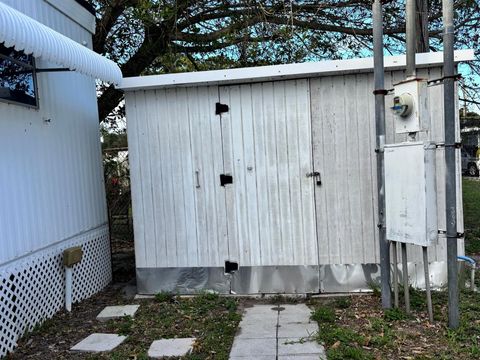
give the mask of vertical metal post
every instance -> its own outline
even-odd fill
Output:
[[[408,315],[410,312],[410,301],[409,290],[408,271],[407,254],[407,250],[406,243],[401,243],[402,261],[403,282],[404,288],[405,311]]]
[[[398,263],[397,246],[397,242],[392,242],[392,246],[393,254],[392,252],[393,258],[393,268],[394,266],[393,273],[393,278],[394,298],[394,307],[397,308],[399,307],[399,299],[398,278]]]
[[[455,130],[455,90],[454,77],[455,73],[454,56],[454,24],[453,19],[454,15],[453,0],[443,0],[443,17],[444,31],[443,35],[444,51],[444,105],[445,139],[445,161],[446,167],[445,171],[446,183],[446,227],[448,279],[448,311],[449,327],[453,329],[459,327],[459,305],[458,282],[457,243],[457,224],[456,201],[456,170],[455,149],[454,145],[456,141]]]
[[[433,312],[431,295],[430,282],[429,272],[428,251],[426,246],[422,247],[423,257],[424,268],[425,284],[426,293],[427,301],[427,307],[429,318],[430,323],[433,323]]]
[[[407,78],[416,76],[416,67],[415,63],[416,45],[416,0],[406,0],[406,44],[407,48],[406,55],[406,61],[407,65],[406,70],[406,74]]]
[[[386,239],[385,222],[385,203],[384,180],[384,157],[383,150],[385,139],[385,97],[386,93],[384,83],[384,58],[383,53],[384,49],[383,42],[383,12],[382,5],[380,0],[375,0],[373,4],[373,33],[374,55],[374,79],[376,139],[377,159],[377,180],[378,202],[378,222],[380,257],[382,308],[391,308],[390,266],[390,260],[389,243]]]

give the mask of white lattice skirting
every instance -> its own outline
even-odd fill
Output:
[[[111,268],[109,238],[107,224],[95,229],[81,234],[48,248],[42,250],[5,265],[0,266],[0,358],[15,348],[18,339],[27,331],[32,330],[34,326],[53,316],[56,312],[64,307],[65,277],[62,262],[62,253],[64,249],[74,246],[82,246],[84,254],[82,261],[73,267],[73,302],[78,302],[89,297],[104,288],[111,280]]]

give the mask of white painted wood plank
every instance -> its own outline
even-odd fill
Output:
[[[178,237],[181,232],[177,230],[176,208],[175,204],[177,195],[174,189],[175,180],[173,170],[177,165],[174,161],[175,157],[172,153],[173,149],[173,143],[177,140],[174,138],[175,120],[175,112],[173,103],[175,100],[175,91],[169,91],[163,90],[157,93],[161,94],[162,103],[165,109],[165,114],[168,114],[168,118],[162,120],[160,126],[162,137],[162,153],[165,154],[162,158],[165,162],[160,163],[164,175],[162,179],[163,183],[163,189],[165,196],[164,211],[167,216],[165,220],[166,225],[165,232],[167,251],[167,257],[163,263],[170,267],[175,267],[179,265],[177,245]]]
[[[155,113],[150,116],[154,120],[152,128],[152,144],[154,156],[151,160],[152,174],[155,180],[154,193],[156,227],[156,257],[157,267],[168,266],[171,255],[168,250],[168,242],[175,242],[174,231],[174,227],[170,225],[173,221],[173,214],[171,210],[167,185],[169,174],[165,169],[169,164],[168,156],[168,143],[165,137],[166,131],[166,122],[164,117],[166,106],[165,91],[161,90],[156,90],[151,104],[152,109]]]
[[[189,235],[188,246],[190,250],[190,258],[194,252],[198,255],[198,262],[194,261],[198,265],[203,263],[209,258],[211,262],[209,251],[209,242],[212,235],[208,233],[207,226],[207,217],[206,213],[207,193],[208,184],[206,184],[204,174],[205,172],[203,158],[203,154],[206,149],[204,142],[210,140],[204,137],[202,130],[205,126],[204,114],[200,108],[200,103],[206,100],[200,97],[198,88],[186,88],[186,102],[183,104],[188,107],[188,137],[191,139],[190,144],[193,160],[190,170],[191,174],[186,173],[193,178],[194,183],[191,185],[193,197],[195,215],[196,233],[195,243]],[[186,186],[187,193],[191,193],[190,192]],[[185,202],[188,204],[188,197]]]
[[[267,166],[268,166],[267,155],[266,120],[266,115],[264,107],[264,88],[265,84],[252,84],[252,99],[254,134],[254,140],[255,162],[254,168],[256,177],[257,209],[259,229],[259,245],[261,257],[261,263],[265,265],[274,265],[273,256],[274,249],[273,244],[274,239],[271,236],[271,226],[270,217]]]
[[[153,221],[152,225],[153,237],[150,243],[152,247],[150,252],[154,253],[155,261],[155,266],[159,266],[160,261],[165,255],[162,250],[164,243],[164,233],[163,199],[160,185],[161,183],[161,172],[157,164],[160,154],[159,142],[157,128],[159,114],[157,107],[156,95],[155,91],[149,91],[145,93],[146,115],[145,121],[148,143],[148,154],[146,154],[144,160],[150,169],[151,183],[151,193],[146,195],[151,197],[152,205],[152,212],[151,216]]]
[[[178,204],[180,214],[183,209],[182,218],[182,223],[184,227],[185,237],[180,239],[178,255],[186,254],[186,259],[182,262],[183,266],[197,266],[198,262],[198,245],[194,196],[195,192],[194,178],[195,176],[192,158],[189,122],[189,109],[187,103],[187,98],[186,89],[176,89],[176,108],[178,126],[177,143],[179,155],[179,166],[176,172],[179,187],[178,191],[183,192],[183,201]]]
[[[314,194],[315,194],[316,226],[318,249],[318,254],[319,264],[328,264],[330,260],[330,249],[329,234],[327,214],[327,199],[326,195],[331,183],[328,176],[326,160],[327,156],[324,149],[324,133],[327,123],[321,120],[325,118],[324,111],[324,104],[326,104],[322,90],[325,86],[325,78],[315,78],[310,80],[311,98],[312,143],[312,147],[314,170],[320,172],[322,177],[322,187],[315,187]]]
[[[233,186],[235,195],[234,200],[234,205],[236,212],[236,217],[237,237],[240,259],[240,263],[246,266],[252,266],[252,257],[248,229],[247,196],[245,178],[245,164],[243,137],[244,137],[242,123],[242,102],[240,86],[232,86],[230,89],[230,100],[229,104],[230,108],[229,112],[230,114],[233,164]]]
[[[174,266],[187,266],[187,255],[186,250],[183,246],[186,242],[186,235],[183,203],[184,205],[183,192],[182,169],[183,165],[180,158],[181,150],[179,135],[177,107],[176,102],[176,93],[175,89],[168,89],[165,94],[167,107],[167,113],[169,116],[169,121],[165,121],[167,127],[165,136],[168,141],[168,165],[165,171],[168,171],[168,189],[171,196],[169,203],[171,207],[172,218],[171,218],[174,236],[172,239],[167,241],[167,247],[169,254],[174,253],[175,257]]]
[[[358,137],[359,171],[361,205],[363,234],[362,249],[358,255],[362,254],[364,263],[376,263],[376,256],[378,245],[376,238],[376,221],[377,201],[375,196],[376,192],[376,168],[375,139],[375,116],[373,111],[374,107],[374,97],[371,91],[365,91],[365,84],[368,84],[367,89],[373,89],[373,78],[367,74],[361,74],[356,76],[356,85],[357,107],[358,115],[357,119]],[[357,257],[354,261],[358,262]]]
[[[292,236],[292,220],[290,204],[290,177],[288,163],[288,145],[287,141],[286,96],[286,82],[274,82],[275,102],[275,116],[276,128],[275,134],[277,158],[277,171],[279,199],[280,226],[281,232],[281,239],[278,263],[284,265],[291,264],[291,255],[293,251]]]
[[[276,140],[275,92],[273,83],[264,83],[262,88],[263,94],[263,103],[264,125],[266,145],[265,153],[266,157],[266,180],[268,203],[268,207],[270,223],[270,232],[271,252],[269,257],[272,264],[280,263],[280,257],[282,236],[281,231],[281,220],[279,208],[278,173],[277,147]]]
[[[323,149],[323,153],[317,157],[323,159],[323,176],[322,189],[326,195],[324,199],[325,205],[324,213],[317,211],[317,220],[321,224],[325,222],[321,217],[323,214],[326,218],[327,228],[328,232],[326,241],[328,245],[328,263],[338,264],[341,263],[341,240],[338,235],[339,232],[337,214],[341,213],[341,207],[339,203],[337,195],[339,184],[337,176],[337,154],[336,147],[338,135],[335,112],[336,111],[335,96],[334,77],[321,78],[320,98],[321,106],[319,114],[315,117],[316,121],[320,122],[322,145],[317,147]],[[322,252],[324,248],[325,238],[319,241],[320,260],[324,259]],[[314,137],[314,142],[321,140]],[[313,155],[316,159],[317,154]]]
[[[197,121],[199,126],[198,130],[192,130],[192,143],[198,142],[197,147],[193,146],[194,162],[194,170],[199,173],[195,175],[195,184],[197,199],[203,199],[201,204],[197,204],[197,218],[199,262],[199,266],[220,266],[218,250],[218,244],[217,221],[215,207],[215,186],[219,186],[215,180],[213,156],[214,147],[221,147],[221,143],[212,139],[210,130],[211,122],[219,119],[211,119],[210,115],[214,110],[214,105],[216,101],[209,98],[209,88],[198,88],[193,92],[189,91],[189,103],[196,104],[196,117],[192,116],[192,110],[190,116],[191,129],[196,129],[193,125],[193,121]],[[196,97],[196,101],[192,99],[192,95]],[[202,217],[204,223],[201,222]],[[203,224],[203,228],[199,225]]]
[[[352,259],[351,235],[349,228],[351,227],[350,194],[348,172],[350,165],[350,154],[348,149],[351,149],[351,139],[347,139],[347,117],[351,115],[347,113],[346,103],[350,100],[345,97],[345,88],[351,84],[345,85],[345,77],[341,76],[334,77],[334,93],[335,115],[337,136],[335,145],[336,151],[335,153],[337,181],[339,185],[337,188],[337,197],[340,207],[340,211],[335,219],[337,222],[337,238],[340,243],[341,259],[341,263],[347,264],[351,263]]]
[[[240,253],[237,225],[237,219],[236,196],[234,184],[227,184],[224,188],[226,200],[227,226],[228,236],[229,259],[232,261],[239,262],[242,257]],[[222,134],[223,156],[225,174],[233,175],[234,171],[233,141],[232,126],[231,111],[220,114],[220,118],[222,129]],[[230,87],[220,87],[219,92],[220,102],[223,104],[227,104],[231,107]],[[242,262],[240,266],[244,265]]]
[[[361,181],[364,170],[360,166],[362,156],[360,143],[369,139],[360,139],[360,128],[364,125],[359,123],[359,118],[364,111],[363,99],[358,99],[357,94],[357,76],[353,75],[345,75],[344,80],[345,86],[344,90],[345,102],[345,135],[347,142],[347,148],[344,150],[346,155],[346,170],[347,186],[344,191],[348,192],[349,212],[349,220],[350,224],[346,242],[346,247],[350,248],[349,258],[343,260],[347,263],[354,263],[359,260],[364,264],[364,259],[360,256],[363,254],[364,242],[363,209],[361,205],[361,192],[362,190]],[[372,92],[369,91],[368,84],[361,84],[363,91],[371,96]]]
[[[153,207],[152,192],[152,185],[151,170],[149,161],[150,151],[148,121],[147,117],[148,117],[145,92],[138,92],[136,97],[138,134],[140,161],[141,188],[143,200],[143,219],[145,223],[144,230],[145,243],[150,245],[145,248],[145,267],[156,267],[155,251],[152,251],[151,247],[154,248],[156,239],[154,233],[155,223]]]
[[[303,225],[301,189],[301,182],[305,175],[300,173],[300,161],[299,138],[298,127],[300,123],[305,122],[305,116],[301,117],[298,111],[297,94],[297,85],[297,81],[289,81],[285,83],[286,121],[287,149],[288,172],[290,192],[289,190],[289,200],[291,227],[291,236],[289,240],[292,244],[292,250],[291,260],[292,264],[305,263],[305,258],[304,247],[305,239],[303,231]],[[303,139],[306,144],[308,150],[308,139]]]
[[[297,142],[299,154],[298,175],[300,182],[300,197],[298,200],[300,204],[301,218],[300,220],[303,234],[302,242],[303,258],[298,260],[296,264],[301,264],[318,265],[318,245],[316,228],[315,205],[315,198],[314,189],[316,185],[315,180],[306,177],[306,174],[313,171],[312,144],[312,125],[310,99],[310,80],[296,80],[297,87],[296,96],[298,123],[298,142]]]
[[[214,115],[214,105],[219,99],[219,91],[218,87],[214,86],[208,88],[209,101],[203,104],[204,110],[209,116],[206,118],[209,123],[210,135],[211,139],[210,148],[211,153],[208,158],[212,161],[211,169],[208,173],[205,168],[205,174],[211,174],[206,178],[213,188],[214,203],[209,204],[209,214],[216,221],[212,221],[212,226],[216,223],[215,227],[213,230],[217,232],[217,243],[212,243],[212,247],[216,247],[218,253],[217,258],[216,266],[220,266],[224,265],[224,261],[230,259],[228,238],[227,223],[226,195],[225,188],[220,186],[219,181],[219,175],[224,173],[224,163],[222,147],[222,122],[220,116]]]
[[[241,123],[242,133],[243,161],[240,161],[238,165],[241,170],[239,173],[245,181],[245,189],[244,189],[246,204],[245,203],[246,213],[247,238],[245,241],[249,242],[250,256],[250,263],[253,266],[262,264],[261,256],[261,252],[259,240],[259,232],[257,200],[257,187],[255,163],[255,144],[254,146],[255,137],[253,123],[253,115],[252,92],[251,85],[240,85],[241,111]]]
[[[143,204],[142,206],[143,198],[140,185],[141,180],[140,171],[140,157],[138,135],[138,127],[137,123],[139,120],[137,115],[136,102],[136,97],[133,92],[130,96],[126,97],[126,116],[128,116],[127,129],[128,140],[130,145],[129,148],[129,160],[132,203],[132,213],[134,213],[133,221],[134,227],[134,233],[135,261],[137,267],[143,267],[146,265],[145,256],[145,248],[144,229],[145,223],[143,217]]]

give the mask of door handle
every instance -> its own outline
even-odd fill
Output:
[[[196,170],[195,172],[196,176],[196,188],[200,188],[200,180],[199,176],[200,170]]]
[[[311,177],[316,179],[316,184],[317,186],[321,186],[322,185],[321,176],[320,172],[316,171],[314,172],[308,173],[307,172],[306,177]]]

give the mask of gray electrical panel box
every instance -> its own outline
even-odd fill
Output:
[[[435,155],[436,145],[431,142],[409,142],[385,146],[385,177],[386,235],[388,240],[424,246],[429,246],[438,236],[436,185],[436,159]]]

